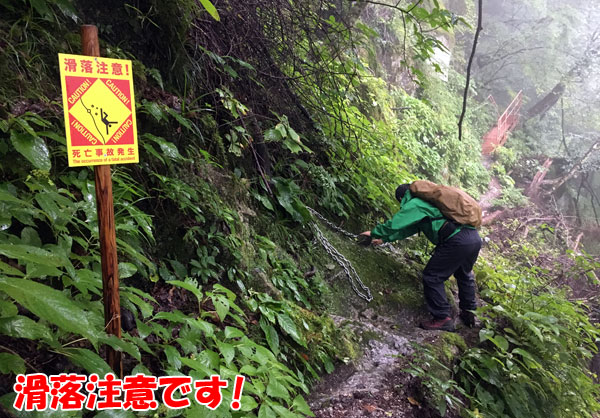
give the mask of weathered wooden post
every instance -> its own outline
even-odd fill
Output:
[[[121,326],[118,266],[113,196],[110,165],[94,165],[95,185],[101,256],[101,265],[103,285],[103,296],[105,323],[106,332],[121,338]],[[97,26],[92,25],[81,25],[82,51],[83,55],[99,57],[100,55]],[[122,378],[123,374],[122,358],[121,353],[106,345],[107,361],[110,367]]]

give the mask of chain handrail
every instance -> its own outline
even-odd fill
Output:
[[[349,260],[342,255],[327,239],[317,225],[316,222],[312,222],[311,226],[316,237],[319,242],[334,261],[338,263],[343,269],[347,277],[352,288],[357,295],[368,303],[373,300],[370,290],[363,282]],[[357,239],[358,235],[347,231],[331,222],[318,212],[307,206],[310,213],[320,220],[333,230],[353,240]],[[392,254],[397,251],[389,242],[375,247],[376,248]]]

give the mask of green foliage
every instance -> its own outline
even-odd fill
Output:
[[[187,374],[199,380],[216,373],[231,381],[236,374],[248,375],[242,403],[244,417],[313,416],[303,397],[320,374],[331,372],[347,340],[322,310],[327,287],[321,279],[307,279],[303,273],[311,257],[310,234],[301,227],[311,218],[306,205],[322,208],[333,217],[351,219],[352,227],[398,208],[392,192],[397,185],[420,177],[461,186],[476,196],[490,180],[481,163],[476,111],[468,112],[463,142],[456,140],[456,116],[463,79],[450,70],[448,83],[435,81],[426,67],[442,42],[425,28],[449,30],[461,20],[434,2],[427,8],[413,1],[403,31],[410,36],[405,63],[423,82],[417,98],[377,77],[367,63],[376,31],[361,22],[354,29],[309,1],[299,13],[289,1],[279,23],[266,19],[268,10],[258,10],[260,25],[254,29],[268,40],[253,57],[237,47],[209,49],[210,40],[225,41],[216,28],[194,19],[208,17],[242,24],[250,19],[226,1],[218,11],[210,1],[149,2],[135,6],[128,4],[108,15],[84,1],[85,15],[63,0],[0,0],[0,32],[7,59],[0,63],[0,335],[15,352],[0,352],[0,374],[29,373],[33,360],[15,344],[16,338],[28,340],[40,352],[64,360],[64,371],[107,372],[98,347],[108,343],[127,355],[128,373]],[[467,351],[455,370],[426,352],[412,370],[435,396],[439,413],[458,407],[466,395],[472,407],[498,416],[522,413],[555,416],[585,409],[595,412],[597,392],[583,368],[597,335],[581,308],[568,303],[561,294],[543,292],[541,277],[548,274],[519,260],[519,269],[506,259],[480,271],[490,307],[481,311],[485,324],[480,345]],[[136,327],[119,340],[104,333],[101,280],[93,174],[89,168],[67,169],[61,115],[52,98],[57,97],[55,58],[58,51],[78,52],[79,39],[74,24],[82,16],[98,17],[103,49],[110,56],[133,58],[136,77],[141,163],[112,169],[122,306],[134,315]],[[362,260],[373,276],[400,279],[395,263],[368,256]],[[598,267],[588,256],[574,256],[578,274],[587,274]],[[517,157],[506,152],[497,171],[506,182]],[[524,259],[540,256],[539,248],[517,248]],[[204,411],[192,408],[168,415],[200,416]],[[269,66],[269,81],[285,79],[286,83],[269,86],[261,76]],[[421,301],[412,294],[398,296],[399,303]],[[263,275],[269,289],[257,289],[257,274]],[[303,34],[284,48],[292,30]],[[215,414],[232,416],[226,403]],[[380,279],[377,299],[389,283]]]
[[[414,360],[411,365],[406,371],[414,377],[419,378],[426,391],[425,396],[428,404],[436,408],[441,416],[445,416],[448,411],[460,411],[464,404],[461,398],[467,395],[464,389],[456,382],[453,370],[440,360],[440,355],[433,347],[427,346],[415,346],[416,350],[414,356]]]
[[[459,381],[471,400],[471,416],[485,415],[515,417],[529,416],[592,417],[600,408],[598,401],[598,388],[586,370],[588,362],[597,350],[595,343],[599,335],[598,329],[590,323],[583,306],[568,301],[563,292],[539,287],[544,283],[543,273],[536,268],[515,267],[512,262],[504,263],[501,257],[496,257],[496,266],[489,266],[478,273],[478,283],[483,286],[482,295],[489,301],[489,305],[478,309],[478,316],[483,320],[483,327],[479,333],[480,344],[464,353],[458,366]],[[500,269],[498,263],[503,263]]]
[[[492,203],[493,206],[503,208],[514,208],[521,207],[525,206],[528,200],[523,194],[522,190],[518,188],[514,187],[514,180],[508,176],[505,176],[500,179],[503,185],[500,197],[494,200]]]

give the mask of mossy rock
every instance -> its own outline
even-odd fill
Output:
[[[405,259],[379,251],[372,247],[363,247],[347,237],[343,237],[328,229],[323,224],[319,223],[319,228],[327,239],[344,257],[348,259],[365,285],[370,289],[373,299],[368,305],[355,294],[344,272],[320,246],[319,251],[323,254],[320,258],[321,268],[325,270],[333,264],[334,268],[328,273],[330,285],[332,289],[332,304],[330,310],[334,313],[351,318],[352,311],[360,311],[370,307],[381,315],[410,311],[414,313],[423,312],[423,294],[420,276],[422,265],[416,263],[410,264]],[[336,280],[331,280],[332,275]]]

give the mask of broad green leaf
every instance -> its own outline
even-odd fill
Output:
[[[206,365],[204,361],[201,361],[197,359],[192,359],[185,357],[181,357],[181,362],[192,369],[197,371],[201,373],[201,378],[207,377],[213,374],[214,370],[210,367]]]
[[[257,406],[258,408],[258,404],[254,398],[250,396],[243,395],[240,401],[241,405],[240,410],[246,412],[247,412],[254,410]],[[244,390],[246,388],[245,387],[246,383],[244,386]]]
[[[0,201],[8,202],[11,203],[15,203],[24,206],[31,206],[31,204],[20,199],[19,199],[11,194],[7,191],[6,190],[0,189]]]
[[[25,227],[21,232],[21,239],[22,243],[28,245],[36,247],[42,247],[42,242],[37,232],[34,228],[30,227]]]
[[[189,319],[186,315],[179,311],[175,311],[171,312],[161,311],[163,312],[158,312],[154,317],[153,319],[165,319],[172,322],[181,323],[187,323]]]
[[[230,326],[226,326],[224,332],[224,333],[226,339],[237,338],[241,338],[245,335],[242,331],[237,328],[232,327]]]
[[[165,107],[166,111],[172,116],[183,126],[189,130],[190,130],[194,129],[190,121],[186,118],[180,114],[180,113],[169,107]]]
[[[61,267],[64,263],[64,259],[58,254],[47,251],[40,248],[27,245],[0,244],[0,254],[4,255],[9,258],[16,259],[22,261],[45,265],[51,267]]]
[[[145,102],[143,105],[143,109],[149,113],[159,122],[165,117],[164,113],[160,106],[157,103],[153,102]]]
[[[500,335],[496,335],[495,337],[490,338],[490,342],[491,341],[503,351],[505,351],[508,349],[509,345],[508,341],[504,337]]]
[[[313,412],[311,410],[309,406],[301,395],[297,395],[293,401],[293,402],[292,406],[294,410],[305,415],[306,416],[313,417],[315,416]]]
[[[480,342],[482,342],[492,337],[493,337],[494,333],[495,332],[486,328],[482,328],[479,332],[479,336]]]
[[[106,335],[98,338],[98,341],[102,343],[107,344],[113,348],[118,351],[125,352],[135,358],[136,360],[141,361],[141,356],[138,347],[135,345],[122,339],[121,339],[114,335]]]
[[[31,4],[35,10],[40,16],[44,17],[48,17],[51,13],[46,0],[30,0]]]
[[[200,2],[204,8],[216,21],[220,21],[220,18],[218,12],[215,7],[211,2],[210,0],[200,0]]]
[[[286,387],[281,384],[278,379],[274,378],[270,378],[266,390],[268,395],[274,397],[280,398],[289,401],[290,397],[289,392]]]
[[[99,272],[95,272],[87,269],[80,269],[75,271],[75,275],[71,277],[74,285],[78,290],[85,294],[89,291],[95,294],[100,295],[102,294],[102,281],[101,276]]]
[[[279,337],[277,332],[275,328],[264,319],[264,317],[261,317],[260,322],[260,326],[264,333],[268,344],[271,350],[277,355],[279,352]]]
[[[99,355],[92,351],[84,348],[65,348],[65,349],[56,350],[70,359],[74,364],[83,368],[89,373],[97,373],[100,377],[112,372],[108,365]]]
[[[151,140],[156,143],[160,147],[161,151],[160,157],[164,156],[172,160],[178,160],[183,158],[179,152],[177,147],[174,143],[169,142],[163,138],[147,133],[143,137]]]
[[[123,337],[130,341],[137,346],[147,353],[150,354],[154,355],[155,351],[150,348],[147,342],[143,339],[142,338],[126,334]]]
[[[286,408],[280,405],[274,404],[270,404],[270,407],[277,413],[278,417],[283,418],[301,418],[300,416],[292,412]]]
[[[92,344],[96,345],[99,337],[99,330],[88,320],[88,313],[71,299],[66,297],[64,294],[50,287],[30,280],[24,279],[5,277],[0,276],[0,290],[5,292],[18,303],[22,305],[37,316],[60,327],[66,331],[81,335],[88,339]]]
[[[13,354],[9,353],[0,352],[0,374],[7,374],[11,373],[15,374],[24,374],[26,371],[25,363],[23,359],[18,355]]]
[[[257,374],[257,369],[253,366],[248,364],[248,365],[243,366],[240,370],[240,374],[246,375],[249,376],[256,376]]]
[[[136,318],[136,325],[138,333],[141,338],[145,338],[153,332],[152,328],[144,322],[140,321]]]
[[[213,370],[218,370],[220,363],[220,358],[219,354],[211,350],[204,350],[197,356],[197,360],[204,364],[207,367]]]
[[[132,276],[136,273],[137,273],[137,268],[134,264],[122,262],[118,264],[118,266],[119,278],[123,279],[128,278]]]
[[[187,270],[185,266],[176,260],[168,260],[172,267],[175,274],[180,278],[185,278],[187,275]]]
[[[258,418],[277,418],[277,416],[273,410],[265,403],[262,403],[258,413]]]
[[[331,359],[326,353],[320,351],[319,356],[319,357],[323,363],[326,371],[328,373],[332,373],[335,367]]]
[[[227,296],[227,299],[233,302],[237,298],[236,294],[229,289],[217,283],[213,285],[213,292],[218,293],[216,292],[223,293]],[[243,313],[244,312],[238,309],[240,308],[236,309],[241,313]],[[235,304],[232,304],[233,308]]]
[[[7,275],[22,277],[24,276],[24,273],[17,269],[4,262],[0,261],[0,272],[1,272]]]
[[[190,326],[200,329],[205,335],[206,337],[210,337],[214,335],[215,330],[214,332],[215,327],[214,325],[208,322],[198,319],[189,318],[187,322]]]
[[[536,368],[541,367],[541,366],[535,357],[530,353],[523,349],[519,348],[515,348],[512,352],[514,354],[520,354],[529,368]]]
[[[168,282],[168,283],[172,285],[180,287],[189,291],[193,293],[196,297],[199,303],[202,303],[203,295],[200,287],[190,282],[185,282],[178,280],[172,280]]]
[[[293,154],[298,153],[302,151],[302,147],[295,141],[289,138],[285,138],[287,139],[284,139],[283,144],[290,152],[295,153]]]
[[[169,345],[165,345],[164,350],[165,354],[169,363],[175,370],[179,370],[180,369],[182,364],[181,359],[181,357],[179,353],[175,347]]]
[[[230,307],[230,303],[228,299],[221,295],[212,295],[211,299],[212,299],[216,312],[222,322],[229,312]]]
[[[18,315],[7,318],[0,319],[0,334],[16,338],[24,338],[32,340],[37,340],[52,341],[52,333],[48,327],[27,317]]]
[[[54,227],[64,227],[71,219],[73,213],[76,209],[75,205],[69,199],[54,191],[44,191],[36,194],[35,199],[38,204],[44,213],[52,223]]]
[[[280,131],[275,129],[269,129],[264,132],[264,138],[265,142],[274,142],[278,141],[282,139],[282,136]]]
[[[43,139],[28,133],[18,133],[15,131],[11,131],[11,141],[15,149],[27,159],[35,168],[46,171],[50,171],[51,167],[51,163],[49,155],[49,151],[44,140]]]
[[[539,328],[534,325],[528,321],[525,322],[525,323],[528,328],[534,333],[541,343],[542,341],[543,343],[544,339],[543,336]]]
[[[160,161],[160,162],[164,164],[165,162],[164,158],[163,157],[150,143],[144,141],[143,145],[144,149],[150,154]]]
[[[62,271],[54,267],[51,267],[43,265],[31,263],[27,263],[26,268],[26,276],[29,278],[60,277],[63,273]]]
[[[18,313],[18,309],[16,305],[11,301],[5,300],[0,300],[0,319],[13,317],[17,315]]]
[[[298,332],[295,324],[291,318],[287,314],[283,314],[279,313],[277,317],[278,322],[281,328],[297,342],[302,346],[306,346],[305,342]]]
[[[125,291],[121,293],[122,297],[126,297],[132,303],[137,306],[140,310],[144,319],[152,315],[154,309],[152,305],[141,298],[139,296],[129,292]]]
[[[217,341],[217,346],[227,365],[229,365],[235,356],[235,348],[230,344],[219,341]]]

